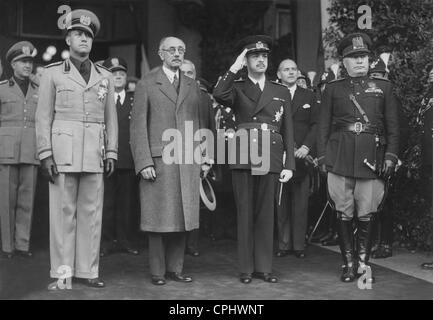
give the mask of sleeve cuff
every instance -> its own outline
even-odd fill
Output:
[[[39,159],[42,160],[43,160],[53,155],[52,150],[50,149],[48,150],[44,150],[40,152],[39,153]]]
[[[108,151],[107,150],[106,155],[107,160],[108,158],[112,159],[117,160],[118,158],[117,152],[113,151]]]

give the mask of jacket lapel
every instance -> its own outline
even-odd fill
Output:
[[[158,85],[159,83],[159,88],[163,94],[167,96],[175,105],[177,100],[177,95],[176,91],[174,87],[170,82],[165,74],[162,69],[162,67],[160,67],[157,75],[156,82]]]
[[[292,99],[292,105],[291,103],[292,109],[292,114],[295,114],[300,107],[301,106],[301,102],[303,93],[299,88],[296,88],[294,96]]]
[[[80,86],[85,87],[86,87],[86,85],[85,81],[75,66],[71,61],[67,60],[64,63],[69,65],[69,69],[68,78],[80,85]],[[90,84],[90,81],[89,82]]]
[[[262,93],[254,111],[254,114],[256,114],[262,109],[270,102],[271,102],[273,97],[272,93],[271,86],[268,82],[269,81],[265,81],[265,84],[264,89]]]
[[[179,108],[179,107],[182,103],[188,94],[192,83],[193,79],[189,78],[180,73],[180,84],[179,93],[176,104],[176,112]]]
[[[258,101],[260,97],[260,93],[257,89],[256,85],[248,78],[247,78],[242,89],[245,95],[251,100],[257,104]]]
[[[92,87],[100,81],[103,77],[96,69],[92,61],[91,64],[91,71],[89,80],[86,86],[86,89]],[[83,81],[85,84],[84,80],[83,78]]]

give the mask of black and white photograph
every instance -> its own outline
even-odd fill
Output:
[[[163,319],[247,317],[261,319],[276,311],[269,301],[332,300],[433,300],[433,0],[0,0],[0,300],[138,300],[165,304],[145,306],[158,311]]]

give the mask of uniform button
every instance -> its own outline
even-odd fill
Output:
[[[256,128],[254,128],[253,131],[258,131],[258,129]]]
[[[26,101],[24,101],[24,105],[26,105]]]
[[[89,126],[89,124],[86,124],[87,129]]]
[[[355,94],[359,95],[361,93],[358,92]]]
[[[254,144],[256,141],[257,143],[257,139],[253,139]]]
[[[88,103],[89,103],[89,100],[86,100],[83,102]]]
[[[24,113],[28,112],[26,111],[28,110],[24,109]]]
[[[276,144],[276,142],[274,141],[272,141],[272,144]]]
[[[27,128],[27,126],[24,126],[24,128]]]
[[[257,120],[257,117],[253,117],[253,120]]]
[[[89,112],[86,112],[86,115],[89,115]]]

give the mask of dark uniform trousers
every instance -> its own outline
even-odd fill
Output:
[[[310,183],[309,175],[305,175],[284,185],[281,200],[281,205],[277,205],[278,227],[278,248],[281,250],[304,250],[305,246],[305,238],[307,226],[308,212],[309,187]]]
[[[119,244],[125,246],[129,245],[129,238],[128,234],[130,230],[132,214],[131,214],[134,208],[134,202],[137,198],[136,196],[138,187],[137,178],[133,169],[117,169],[110,178],[104,178],[105,189],[104,194],[104,199],[102,237],[103,243],[117,240]]]
[[[38,166],[27,164],[17,164],[15,165],[0,165],[0,212],[2,213],[0,216],[2,243],[2,250],[5,252],[12,252],[16,249],[23,251],[29,251],[30,234],[32,222],[32,216],[34,204],[34,200],[37,178],[37,174]]]
[[[181,273],[183,268],[185,248],[187,233],[183,232],[170,232],[166,233],[154,232],[148,232],[149,250],[149,256],[150,272],[152,276],[164,277],[166,272],[172,272]]]
[[[232,177],[235,200],[237,207],[238,243],[239,268],[241,273],[263,272],[270,273],[272,269],[273,236],[274,214],[274,195],[277,187],[279,174],[271,173],[264,175],[252,175],[250,170],[232,170]]]

